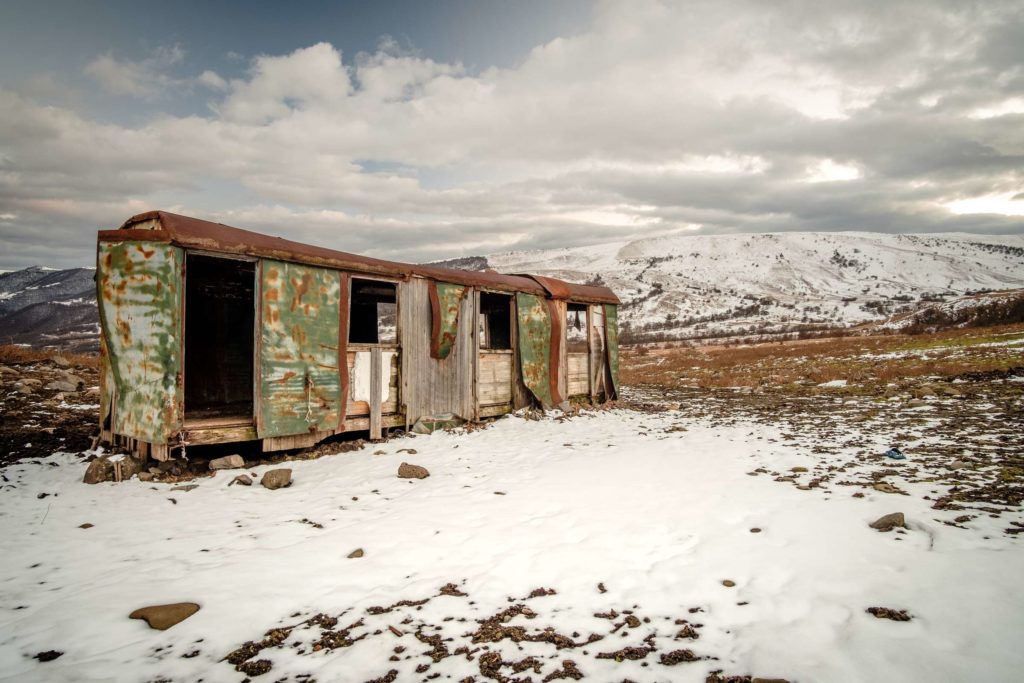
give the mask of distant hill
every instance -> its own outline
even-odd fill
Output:
[[[942,313],[965,296],[969,303],[953,306],[959,312],[971,307],[972,295],[1024,288],[1024,236],[940,235],[898,235],[878,233],[777,233],[709,236],[686,235],[643,239],[575,248],[517,252],[459,258],[432,264],[468,270],[494,269],[506,273],[535,273],[581,283],[602,283],[614,289],[623,302],[619,318],[623,343],[676,339],[694,339],[823,331],[890,319],[905,321],[908,313],[922,309],[921,317],[884,328],[963,324],[963,317]],[[53,270],[37,267],[0,275],[0,343],[24,343],[36,346],[62,346],[82,350],[98,348],[98,327],[92,269]],[[1016,313],[1015,305],[993,303],[974,315],[974,324]]]
[[[35,266],[26,269],[0,274],[0,344],[26,344],[37,347],[53,346],[78,351],[98,350],[99,329],[95,298],[94,270],[87,268],[58,270]]]

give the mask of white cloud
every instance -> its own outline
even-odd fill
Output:
[[[944,206],[954,214],[998,214],[1010,216],[1024,216],[1024,200],[1019,193],[1010,192],[1005,193],[967,198],[948,202]]]
[[[145,99],[153,99],[166,89],[181,82],[166,75],[163,71],[183,62],[185,54],[180,45],[157,47],[151,56],[141,61],[119,60],[110,53],[100,55],[86,65],[84,72],[98,82],[100,86],[112,94],[133,96]]]
[[[855,180],[861,177],[861,172],[859,168],[853,165],[838,163],[831,159],[825,159],[808,168],[806,180],[813,183],[823,182],[846,181]]]
[[[161,115],[133,128],[90,119],[70,106],[41,106],[29,97],[0,89],[0,208],[13,207],[26,224],[95,228],[138,209],[177,206],[183,211],[348,249],[409,258],[418,253],[440,258],[455,251],[580,243],[669,230],[851,229],[1012,229],[1017,224],[972,218],[946,224],[952,213],[942,208],[950,197],[984,197],[1013,186],[1022,132],[1004,117],[976,118],[991,102],[1015,102],[1000,68],[979,60],[981,36],[1003,22],[997,10],[983,16],[989,24],[966,31],[960,10],[919,3],[863,9],[860,4],[792,7],[753,3],[607,3],[598,6],[591,29],[538,46],[513,68],[476,71],[426,58],[385,39],[376,52],[349,57],[327,42],[253,58],[242,76],[229,80],[209,68],[189,77],[181,47],[162,48],[138,63],[100,55],[85,71],[108,91],[158,101],[161,94],[202,85],[213,109],[193,116]]]

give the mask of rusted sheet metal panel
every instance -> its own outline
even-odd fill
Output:
[[[109,242],[98,245],[97,298],[103,335],[117,401],[114,411],[113,432],[152,444],[166,444],[169,437],[180,429],[183,415],[183,389],[181,380],[182,284],[183,249],[166,244],[147,242]]]
[[[518,328],[518,350],[523,381],[545,408],[555,407],[562,403],[558,390],[558,361],[561,346],[558,336],[560,330],[549,306],[549,301],[537,296],[520,292],[516,297]]]
[[[261,291],[260,396],[257,428],[260,438],[333,431],[338,428],[342,406],[342,373],[339,369],[339,311],[341,276],[337,271],[269,260],[262,264]]]
[[[440,360],[446,359],[449,355],[456,342],[460,307],[462,300],[468,290],[466,286],[429,281],[429,292],[431,308],[431,357]]]
[[[168,240],[179,246],[297,262],[347,271],[378,274],[408,278],[414,276],[463,285],[484,287],[513,292],[522,291],[539,294],[551,291],[554,298],[593,303],[619,303],[618,297],[607,287],[566,283],[552,278],[542,278],[546,284],[528,277],[500,274],[492,271],[480,272],[461,271],[433,266],[407,264],[381,260],[300,243],[163,211],[151,211],[129,218],[119,230],[99,232],[100,241],[126,239],[121,233],[151,233],[146,239],[153,241]]]
[[[617,307],[613,305],[604,304],[605,332],[608,365],[612,385],[610,398],[618,398],[619,394],[619,354],[617,334],[618,333],[617,322]]]

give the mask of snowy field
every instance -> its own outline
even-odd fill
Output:
[[[619,409],[563,419],[504,418],[486,429],[396,439],[352,453],[290,463],[295,483],[285,490],[227,485],[238,471],[221,472],[188,491],[151,483],[82,485],[83,462],[63,454],[6,467],[0,506],[0,681],[243,681],[233,662],[267,662],[272,668],[257,681],[451,681],[584,679],[598,681],[704,681],[710,672],[804,681],[1019,681],[1024,658],[1023,552],[1019,536],[1004,534],[1005,522],[982,515],[957,528],[940,523],[958,513],[937,511],[921,496],[935,484],[901,482],[907,496],[843,486],[802,490],[750,472],[815,466],[820,457],[765,424],[737,421],[724,425],[674,412],[645,413]],[[200,603],[197,614],[162,633],[127,615],[138,607],[181,601]],[[868,523],[897,510],[906,514],[908,529],[882,533]],[[410,481],[395,477],[402,461],[429,467],[430,478]],[[882,620],[865,612],[871,606],[908,611],[911,621]],[[45,663],[33,656],[52,649],[64,655]]]

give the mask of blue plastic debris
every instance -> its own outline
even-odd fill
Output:
[[[885,456],[891,459],[898,460],[902,460],[906,459],[904,455],[901,450],[896,447],[891,447],[885,454]]]

